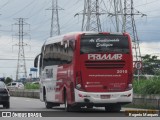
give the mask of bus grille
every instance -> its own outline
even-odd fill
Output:
[[[119,68],[123,68],[125,65],[125,61],[85,61],[85,64],[86,68],[91,69],[113,69],[116,68],[114,69]]]

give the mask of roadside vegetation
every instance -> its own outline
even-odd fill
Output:
[[[142,56],[142,61],[143,67],[142,71],[141,71],[144,76],[140,76],[140,78],[138,81],[136,77],[134,79],[133,83],[134,93],[139,94],[145,95],[146,94],[160,94],[160,59],[157,59],[160,57],[153,55],[155,56],[150,55],[146,54],[148,55]],[[135,73],[136,75],[138,74],[136,73]],[[146,77],[148,76],[149,78]]]
[[[133,82],[133,89],[134,93],[139,94],[144,94],[142,95],[149,94],[160,94],[160,76],[158,77],[159,76],[148,79],[143,79],[137,80],[136,78]]]
[[[39,89],[40,85],[39,84],[27,83],[25,85],[25,89]]]

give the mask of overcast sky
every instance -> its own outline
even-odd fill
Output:
[[[40,49],[45,40],[48,38],[50,33],[51,11],[45,9],[51,8],[51,0],[0,0],[0,26],[1,24],[0,31],[0,59],[8,58],[6,59],[14,58],[16,59],[18,55],[18,47],[15,46],[18,42],[16,35],[18,31],[17,27],[13,24],[17,23],[16,18],[28,18],[24,21],[31,26],[25,26],[25,31],[31,36],[24,36],[24,42],[31,46],[25,47],[25,54],[26,58],[30,58],[33,59],[39,52],[40,54]],[[136,10],[148,15],[145,17],[137,16],[135,17],[137,28],[138,34],[140,41],[142,55],[147,54],[160,55],[160,21],[160,0],[134,0],[134,5]],[[83,9],[84,0],[58,0],[59,6],[65,10],[59,11],[60,24],[61,30],[61,34],[76,31],[80,31],[82,22],[82,15],[74,17],[75,13],[81,13]],[[17,61],[5,60],[6,61],[0,60],[0,77],[5,76],[5,77],[9,76],[15,79],[16,69],[17,65]],[[111,31],[109,30],[115,31],[111,19],[107,16],[109,15],[101,16],[102,29],[105,31]],[[108,4],[111,0],[103,0],[107,6],[105,8],[103,3],[102,9],[107,9],[106,11],[113,10]],[[26,61],[28,74],[31,67],[33,67],[33,61]]]

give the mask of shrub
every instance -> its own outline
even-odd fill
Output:
[[[40,87],[40,85],[38,84],[26,83],[25,85],[25,89],[39,89]]]
[[[133,83],[133,89],[134,93],[141,94],[160,94],[160,87],[159,89],[160,85],[160,79],[156,77],[153,78],[148,80],[144,80],[143,78],[143,80],[139,80],[138,82],[138,80],[134,80]]]

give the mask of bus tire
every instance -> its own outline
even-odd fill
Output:
[[[48,102],[45,102],[45,105],[47,109],[51,109],[53,106],[52,107],[52,103]]]
[[[70,112],[74,110],[73,109],[71,105],[69,103],[68,105],[67,95],[65,95],[65,110],[66,112]]]
[[[93,109],[93,106],[87,106],[87,109]]]
[[[48,102],[47,102],[45,93],[44,95],[45,106],[47,109],[51,109],[53,107],[52,103]]]
[[[109,106],[105,106],[105,111],[108,112],[120,112],[121,108],[121,105],[107,105]]]
[[[10,107],[10,102],[7,102],[3,104],[3,108],[9,109]]]

